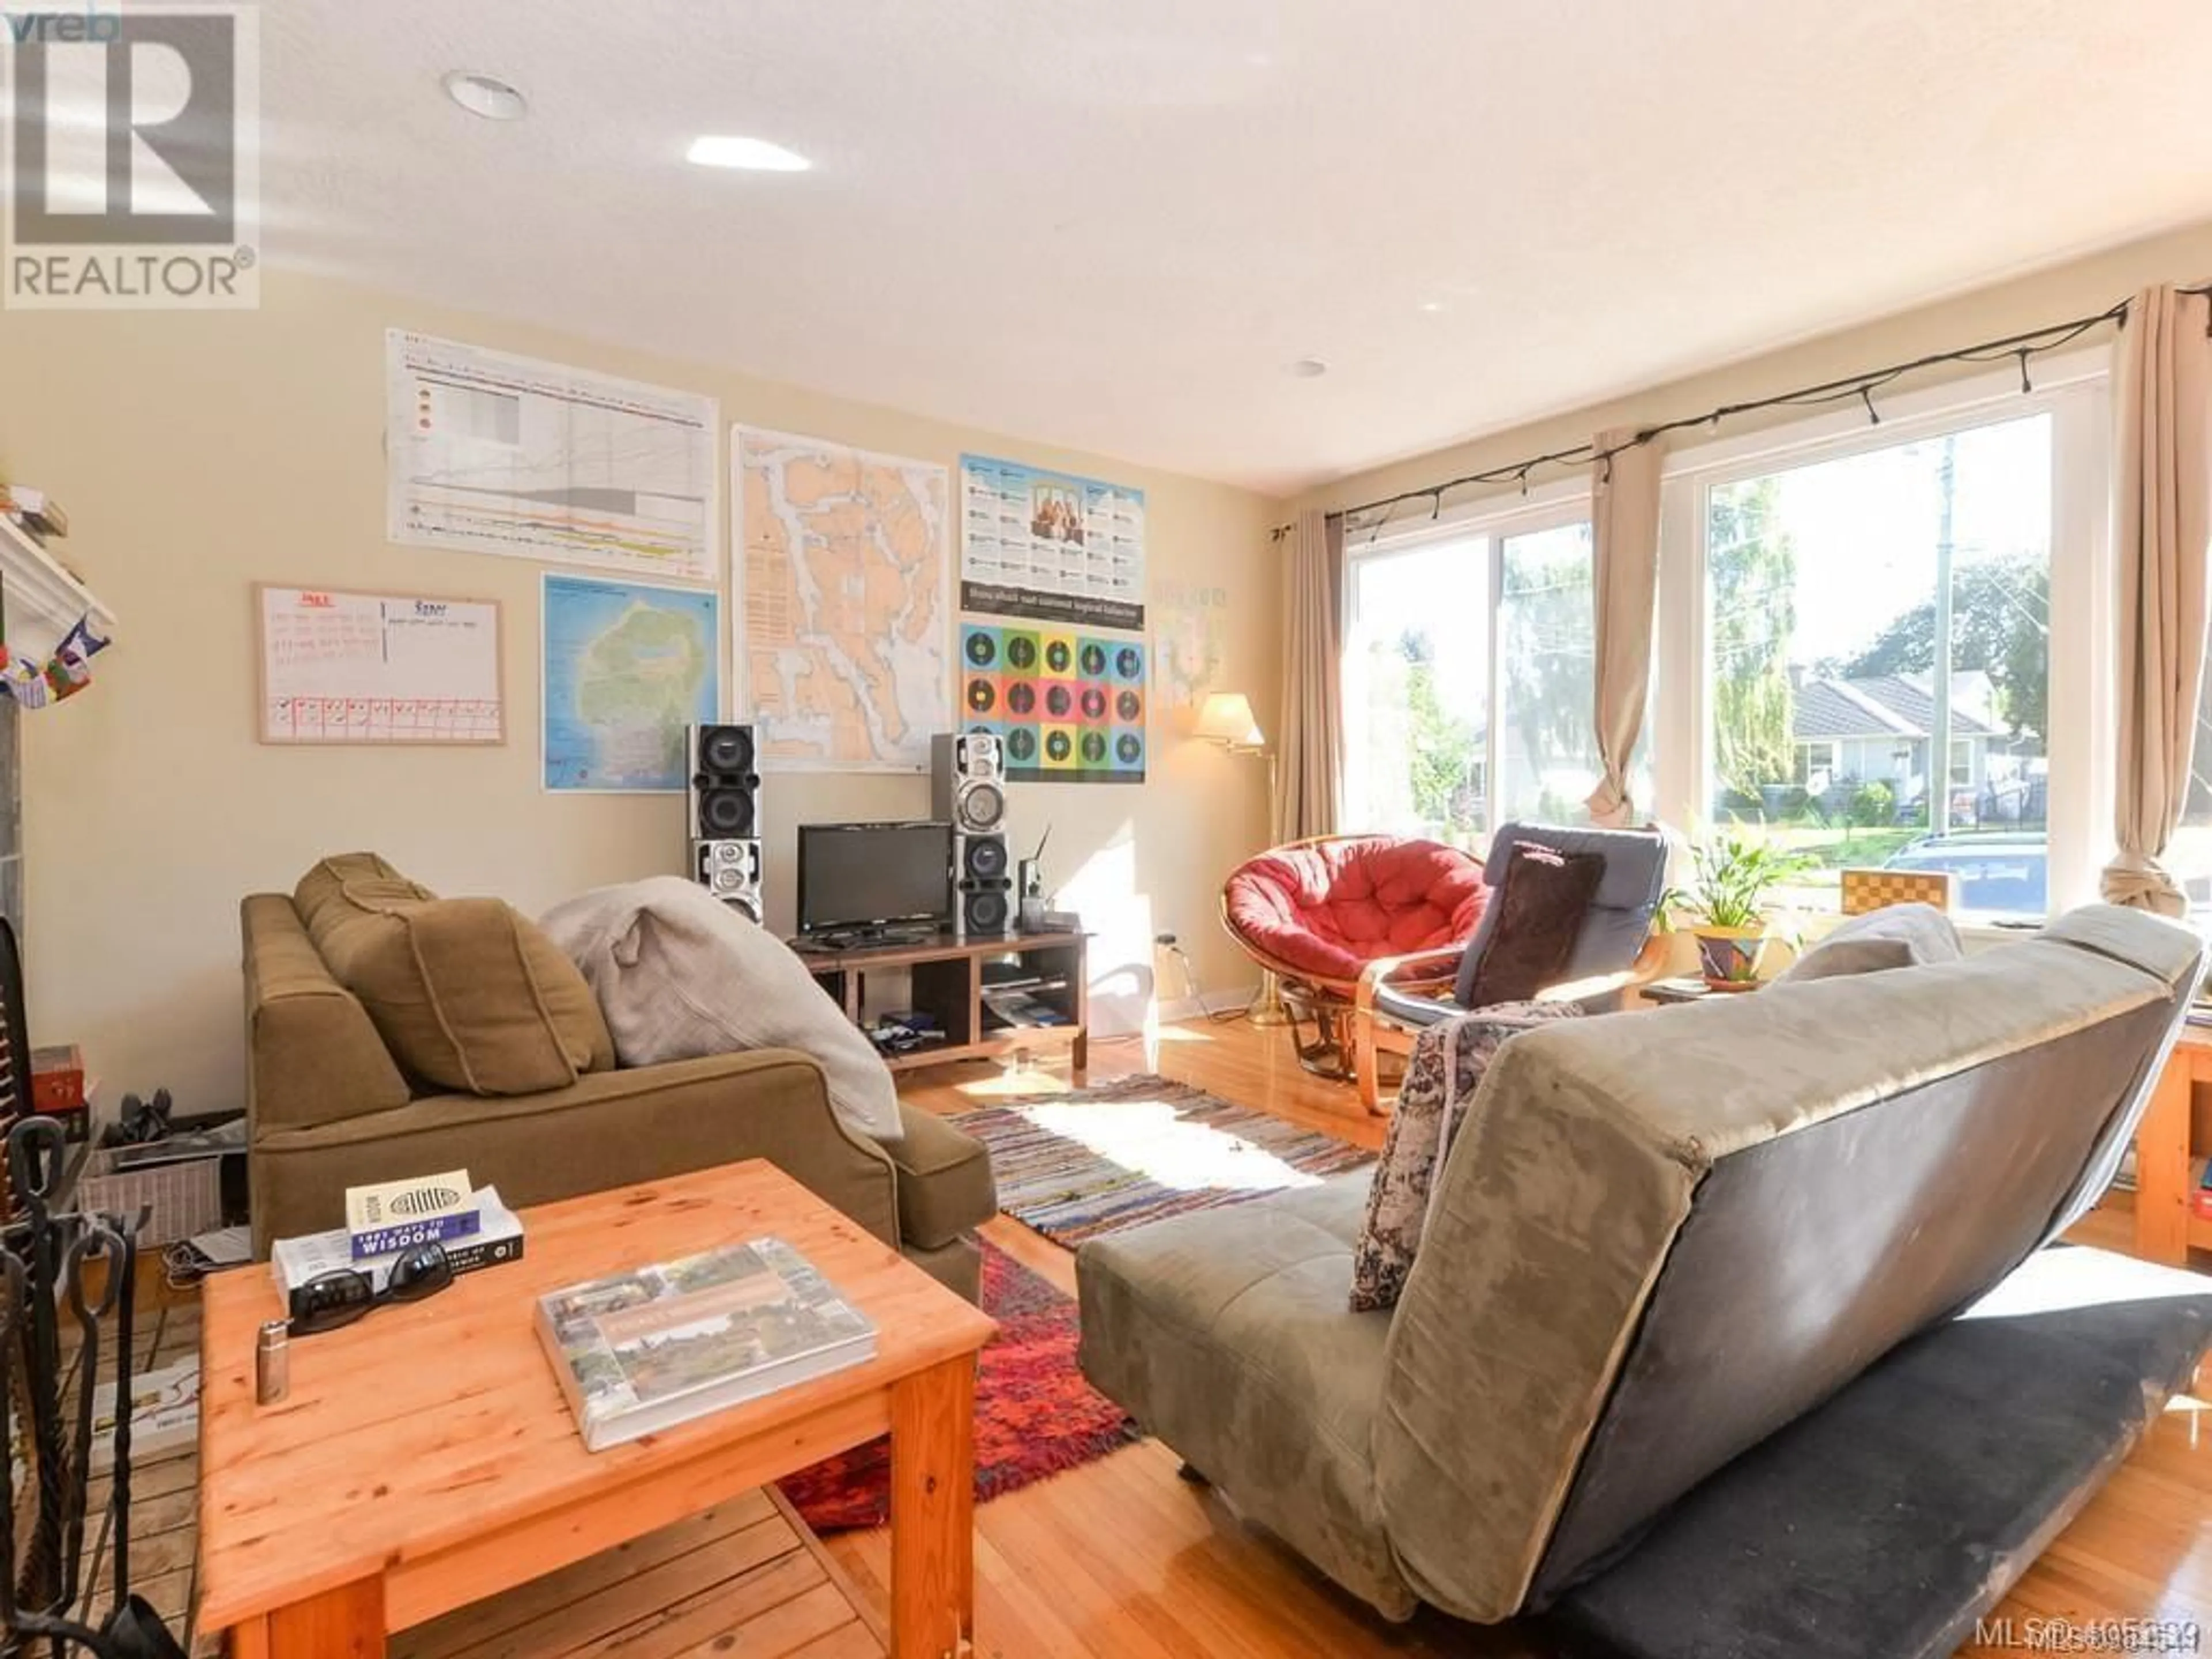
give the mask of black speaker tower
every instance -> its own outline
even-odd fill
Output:
[[[933,817],[952,824],[954,851],[951,907],[954,933],[966,937],[1008,936],[1017,932],[1018,912],[1006,823],[1006,804],[1004,749],[1000,738],[988,732],[938,733],[933,739]]]
[[[687,807],[691,875],[711,893],[758,921],[763,921],[761,832],[755,730],[750,724],[705,724],[690,726],[687,735],[688,783]]]

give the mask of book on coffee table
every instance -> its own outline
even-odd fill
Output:
[[[771,1236],[562,1288],[538,1299],[537,1328],[589,1449],[599,1450],[862,1362],[876,1352],[876,1330],[799,1251]]]

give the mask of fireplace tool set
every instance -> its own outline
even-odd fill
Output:
[[[185,1650],[148,1602],[130,1591],[131,1383],[138,1218],[55,1212],[66,1152],[62,1127],[53,1118],[17,1118],[6,1134],[7,1170],[12,1214],[0,1238],[0,1371],[10,1431],[8,1455],[0,1459],[0,1654],[31,1659],[186,1659]],[[91,1502],[97,1393],[104,1376],[112,1386],[112,1469],[107,1496],[97,1510]],[[103,1517],[114,1589],[104,1611],[85,1568],[98,1561]]]

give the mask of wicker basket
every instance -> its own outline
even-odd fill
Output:
[[[131,1215],[145,1207],[151,1213],[138,1238],[146,1246],[162,1246],[222,1225],[222,1158],[212,1156],[121,1172],[112,1170],[112,1149],[94,1150],[76,1190],[76,1206],[84,1211]]]

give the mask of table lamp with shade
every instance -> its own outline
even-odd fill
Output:
[[[1272,804],[1275,790],[1274,759],[1246,693],[1220,690],[1206,695],[1192,735],[1200,739],[1218,743],[1232,754],[1265,754],[1268,759],[1268,798]],[[1278,981],[1272,971],[1263,971],[1261,988],[1251,1006],[1249,1016],[1254,1026],[1280,1026],[1289,1018],[1282,1006]]]

